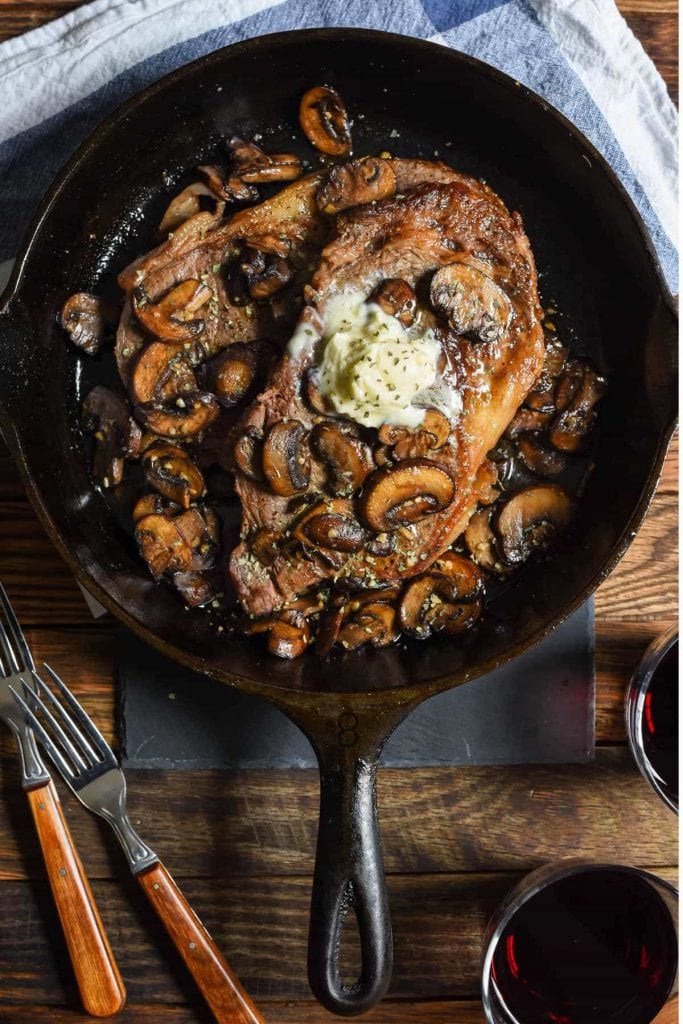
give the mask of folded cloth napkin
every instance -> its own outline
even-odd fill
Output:
[[[671,290],[677,293],[677,112],[658,73],[611,0],[95,0],[40,28],[0,45],[0,210],[0,288],[4,283],[34,208],[61,165],[104,116],[130,96],[178,66],[218,48],[260,34],[309,27],[346,26],[373,28],[424,38],[464,51],[493,65],[532,88],[571,119],[606,157],[632,196],[650,232]]]

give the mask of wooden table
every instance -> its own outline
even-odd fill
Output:
[[[625,742],[623,712],[624,687],[646,644],[677,617],[677,445],[673,446],[651,509],[629,553],[597,594],[597,756],[590,766],[389,770],[380,773],[379,801],[395,935],[395,973],[387,1000],[367,1018],[380,1024],[481,1024],[483,1017],[478,997],[481,937],[490,914],[519,876],[546,862],[568,856],[604,857],[650,868],[669,880],[676,875],[677,823],[639,775]],[[306,981],[305,958],[308,907],[317,819],[318,784],[315,772],[220,772],[129,772],[132,819],[144,818],[146,839],[160,852],[271,1024],[323,1024],[334,1019],[313,1001]],[[24,624],[37,661],[48,660],[71,682],[108,736],[113,734],[115,667],[113,621],[93,621],[75,584],[39,526],[5,450],[0,446],[0,574]],[[59,926],[52,906],[10,742],[3,731],[0,741],[2,772],[0,811],[0,1022],[7,1024],[63,1024],[89,1020],[80,1012]],[[209,1021],[173,950],[126,871],[115,840],[62,791],[70,824],[82,853],[128,988],[129,1007],[119,1018],[124,1024],[190,1024]],[[677,0],[620,0],[620,7],[672,88],[676,89]],[[0,39],[22,32],[77,5],[77,0],[1,0]]]

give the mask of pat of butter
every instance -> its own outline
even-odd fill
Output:
[[[406,330],[396,318],[386,313],[376,303],[366,302],[363,294],[351,292],[330,298],[326,311],[323,334],[316,347],[317,379],[320,390],[335,412],[366,426],[377,427],[387,423],[415,428],[423,421],[426,407],[436,403],[423,394],[436,385],[440,345],[431,329],[423,330],[416,326]]]

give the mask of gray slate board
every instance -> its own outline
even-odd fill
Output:
[[[384,748],[382,763],[388,767],[538,763],[581,763],[591,760],[594,754],[595,646],[593,602],[589,601],[542,643],[494,673],[427,700],[399,726]],[[138,768],[293,768],[315,766],[315,756],[305,736],[281,712],[263,700],[240,693],[170,662],[131,634],[122,631],[119,646],[120,709],[125,765]]]

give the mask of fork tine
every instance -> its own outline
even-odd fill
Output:
[[[41,678],[34,671],[33,676],[38,686],[38,690],[31,691],[37,706],[44,715],[54,734],[53,740],[61,744],[62,753],[71,758],[76,772],[88,769],[88,764],[74,743],[73,738],[66,733],[48,706],[45,696],[49,699],[53,707],[64,716],[63,712]],[[25,692],[29,692],[29,688],[25,685]],[[70,724],[68,719],[66,723],[68,729]]]
[[[21,670],[18,664],[16,656],[9,643],[3,623],[0,620],[0,674],[7,676],[20,672]]]
[[[9,688],[18,704],[23,710],[29,723],[43,745],[48,755],[61,773],[67,782],[73,782],[75,776],[73,769],[67,762],[56,745],[24,698],[23,699],[10,683]],[[33,691],[29,691],[33,699],[41,703]],[[29,689],[25,686],[25,692]]]
[[[24,659],[25,667],[31,670],[35,670],[35,665],[29,648],[23,633],[3,585],[0,582],[0,604],[3,608],[9,629],[10,634],[19,652]]]
[[[97,760],[101,760],[114,757],[111,747],[93,721],[66,685],[57,674],[47,663],[43,663],[44,667],[70,709],[88,738],[95,747],[95,756]]]
[[[32,675],[39,689],[35,692],[36,701],[77,769],[86,769],[91,766],[86,758],[91,757],[91,763],[97,763],[97,758],[93,751],[80,734],[75,724],[41,677],[34,671]],[[61,723],[48,705],[48,701],[60,717]],[[83,748],[83,753],[79,752],[76,742]]]

